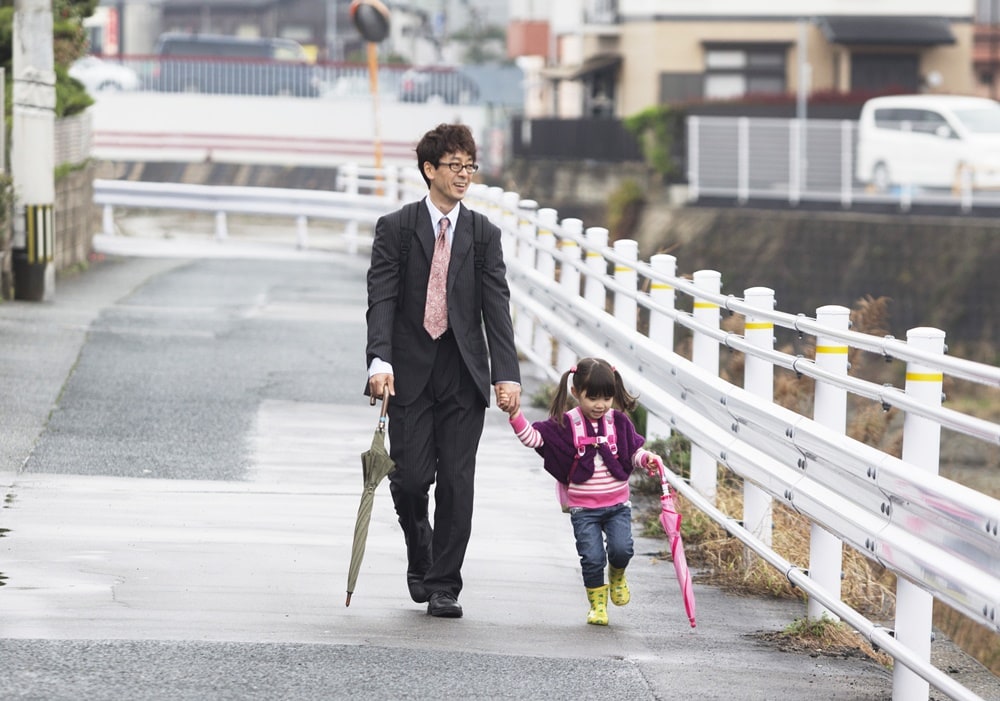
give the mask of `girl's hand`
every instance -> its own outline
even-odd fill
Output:
[[[497,387],[497,404],[500,409],[506,412],[509,412],[509,404],[510,398],[505,388],[501,387]]]
[[[647,451],[643,456],[641,464],[646,470],[647,474],[651,477],[659,477],[664,467],[663,459],[657,454]]]
[[[498,406],[509,414],[512,418],[520,408],[521,385],[514,383],[501,383],[495,385],[495,389]]]

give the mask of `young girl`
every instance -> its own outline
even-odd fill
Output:
[[[517,436],[524,445],[535,449],[544,459],[544,468],[562,485],[560,490],[570,514],[590,607],[587,624],[608,625],[607,603],[609,592],[612,603],[621,606],[629,602],[631,596],[624,572],[633,555],[629,477],[636,466],[656,475],[663,462],[659,456],[641,447],[646,440],[638,434],[625,411],[635,408],[636,398],[625,390],[620,374],[605,360],[586,357],[562,376],[558,392],[552,400],[549,419],[530,425],[519,409],[509,410],[503,393],[499,395],[499,407],[510,412],[510,423]],[[572,375],[571,391],[579,407],[568,412],[567,380]],[[607,564],[609,585],[605,583],[604,570]]]

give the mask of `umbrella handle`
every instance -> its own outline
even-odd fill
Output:
[[[389,388],[387,383],[383,388],[382,403],[378,426],[378,430],[384,430],[386,421],[389,397]],[[370,405],[373,406],[376,404],[377,398],[375,395],[371,395],[370,400]]]

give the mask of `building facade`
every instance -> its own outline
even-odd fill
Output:
[[[526,82],[535,93],[528,103],[541,116],[580,117],[625,117],[653,105],[759,96],[903,92],[973,93],[977,89],[973,58],[976,0],[885,0],[847,5],[836,0],[777,0],[752,5],[741,0],[561,0],[511,0],[509,43],[523,67],[533,71]]]

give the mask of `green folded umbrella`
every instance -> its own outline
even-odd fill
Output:
[[[388,404],[388,389],[383,393],[381,413],[372,441],[370,449],[361,455],[363,474],[363,491],[356,521],[351,560],[348,576],[346,601],[345,606],[349,606],[364,555],[371,516],[375,490],[384,478],[395,468],[395,464],[390,457],[385,446],[386,415]],[[374,395],[370,401],[373,406],[376,401]]]

